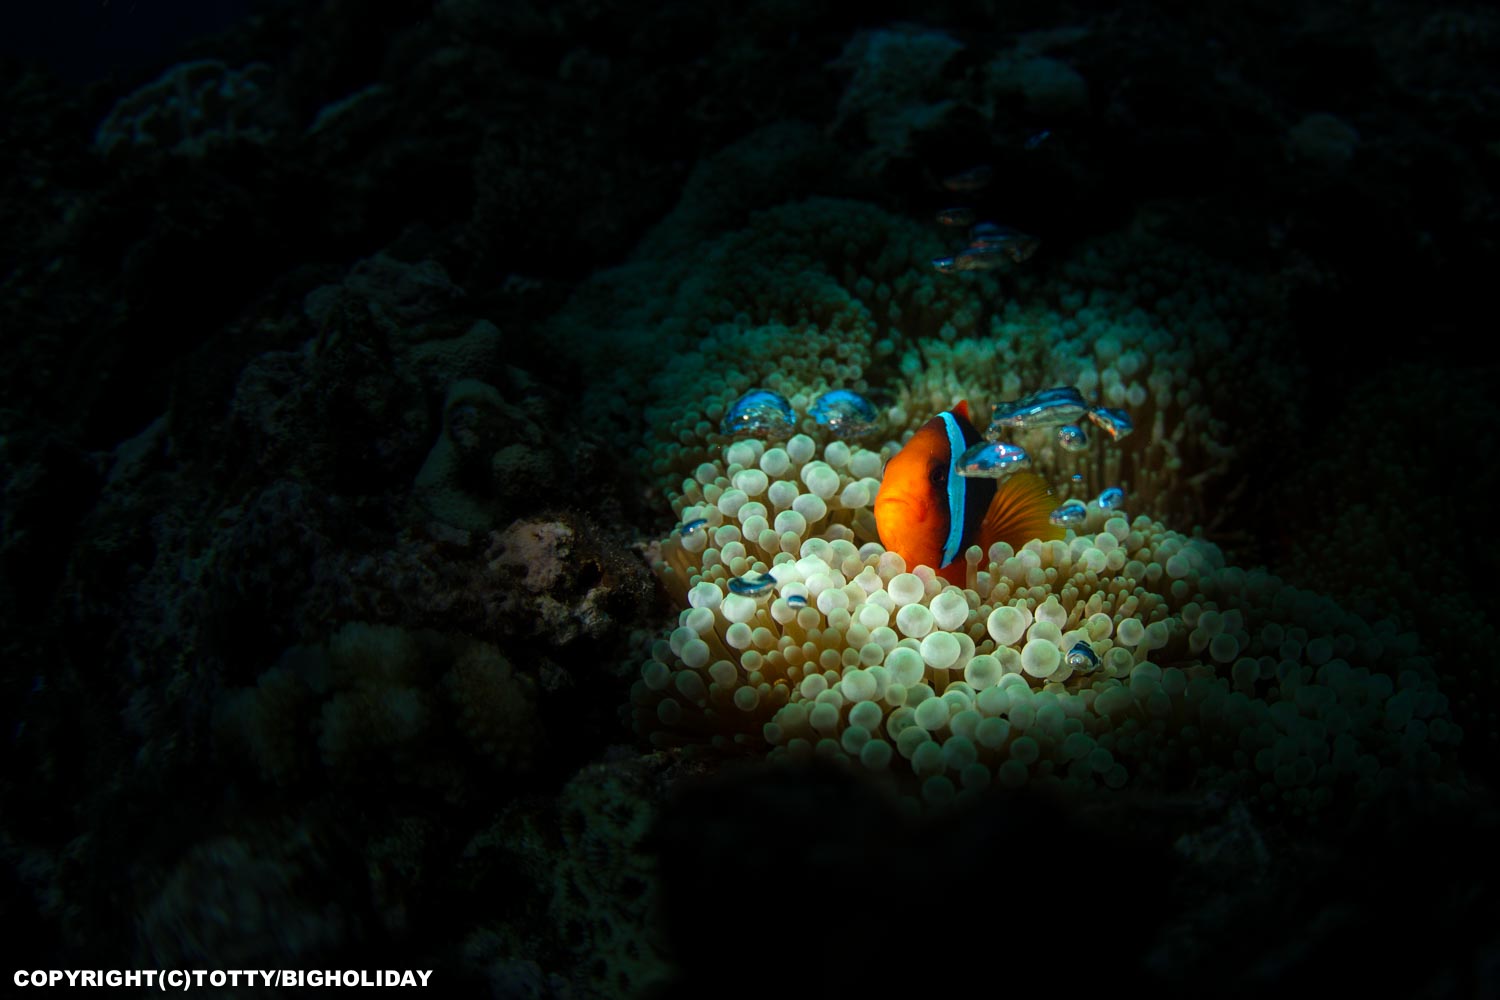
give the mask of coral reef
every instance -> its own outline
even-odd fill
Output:
[[[941,76],[948,61],[965,46],[946,32],[909,25],[857,32],[832,67],[850,73],[831,128],[850,128],[856,123],[867,148],[859,169],[877,174],[892,157],[903,155],[910,147],[912,133],[932,125],[955,107],[956,101],[937,97],[944,92]]]
[[[467,379],[452,384],[443,406],[443,432],[418,474],[413,489],[415,499],[427,513],[438,520],[470,531],[483,531],[499,522],[498,502],[486,503],[484,498],[493,493],[491,463],[500,457],[496,455],[501,437],[511,423],[503,397],[497,389],[479,380]],[[527,477],[515,477],[509,461],[504,473],[492,476],[498,485],[517,481],[524,488]]]
[[[463,289],[454,283],[442,265],[435,260],[402,261],[386,253],[378,253],[354,264],[342,281],[320,286],[308,293],[303,302],[304,314],[319,330],[331,332],[340,321],[340,312],[365,309],[386,330],[395,335],[419,336],[422,330],[420,324],[430,320],[455,304],[465,295]]]
[[[622,599],[622,592],[632,581],[634,566],[596,538],[577,537],[587,526],[562,520],[526,520],[515,522],[496,536],[489,565],[507,595],[504,610],[516,617],[518,632],[549,636],[551,641],[565,645],[582,636],[599,640],[618,627],[612,613],[634,611]]]
[[[574,979],[583,994],[601,996],[639,996],[665,977],[668,968],[656,935],[657,858],[648,841],[658,824],[665,758],[637,762],[591,765],[575,776],[563,790],[558,800],[558,816],[563,848],[556,861],[554,890],[548,913],[563,934],[581,973]]]
[[[220,60],[206,59],[175,65],[156,80],[121,99],[99,125],[94,140],[95,150],[107,156],[123,151],[152,151],[187,157],[201,157],[212,148],[232,146],[237,143],[264,143],[274,134],[278,116],[267,92],[273,81],[272,68],[260,62],[232,70]]]
[[[668,752],[641,753],[632,747],[615,746],[571,777],[543,803],[514,804],[465,846],[465,879],[500,887],[513,898],[504,912],[490,910],[465,939],[465,961],[502,996],[652,996],[672,975],[675,961],[666,953],[660,918],[660,844],[664,810],[682,788],[703,780],[707,768]]]
[[[215,710],[214,733],[227,756],[253,765],[261,780],[284,784],[305,776],[297,772],[308,763],[306,748],[316,744],[324,767],[339,781],[452,782],[451,767],[438,762],[455,752],[451,738],[455,732],[471,752],[502,773],[524,771],[541,749],[534,679],[517,673],[493,645],[385,626],[351,623],[337,631],[325,646],[293,647],[251,687],[226,691]]]
[[[1021,39],[1013,49],[1003,52],[986,64],[984,72],[987,96],[994,102],[1019,96],[1027,113],[1054,120],[1065,120],[1086,110],[1089,102],[1088,82],[1079,72],[1062,59],[1046,54],[1051,47],[1079,40],[1079,33],[1064,29],[1053,33],[1038,33]]]
[[[140,924],[142,961],[163,967],[181,967],[221,961],[244,967],[297,956],[310,963],[345,940],[347,915],[332,899],[319,900],[307,893],[308,883],[329,864],[306,829],[268,829],[242,836],[225,836],[199,843],[186,852],[144,903]]]

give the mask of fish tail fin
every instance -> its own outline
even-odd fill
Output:
[[[1005,541],[1017,550],[1031,540],[1061,540],[1065,534],[1064,528],[1052,523],[1049,516],[1054,507],[1052,491],[1044,477],[1030,472],[1019,472],[1000,483],[986,512],[979,534],[979,543],[987,559],[989,549],[996,541]]]

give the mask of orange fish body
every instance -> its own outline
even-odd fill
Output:
[[[942,579],[961,587],[966,585],[966,561],[961,557],[970,545],[978,544],[985,553],[996,541],[1004,541],[1018,549],[1031,539],[1062,539],[1065,531],[1048,520],[1053,504],[1045,480],[1031,472],[1016,473],[1003,480],[958,477],[954,464],[964,449],[982,440],[970,420],[966,400],[928,421],[887,464],[874,508],[878,534],[885,548],[901,555],[910,569],[918,565],[931,566]]]

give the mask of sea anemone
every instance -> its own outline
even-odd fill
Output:
[[[1170,530],[1153,519],[1090,505],[1087,521],[1060,541],[967,550],[966,587],[947,586],[926,566],[909,567],[877,542],[872,507],[883,463],[880,453],[835,441],[823,446],[800,434],[781,446],[741,440],[698,469],[674,507],[686,526],[656,546],[656,571],[681,608],[677,627],[655,643],[631,695],[636,729],[654,743],[762,755],[774,761],[823,756],[873,774],[912,800],[938,804],[991,786],[1126,787],[1225,786],[1300,810],[1315,810],[1339,795],[1410,776],[1444,777],[1460,734],[1428,663],[1389,626],[1373,625],[1264,572],[1228,566],[1216,545]],[[730,580],[767,574],[776,584],[759,598],[732,592]]]

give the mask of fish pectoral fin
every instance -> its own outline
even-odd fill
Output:
[[[1049,516],[1055,504],[1046,480],[1034,473],[1019,472],[1007,478],[999,485],[987,510],[979,532],[979,543],[986,557],[991,546],[998,541],[1005,541],[1017,550],[1031,540],[1061,540],[1065,534],[1064,529],[1051,523]]]

